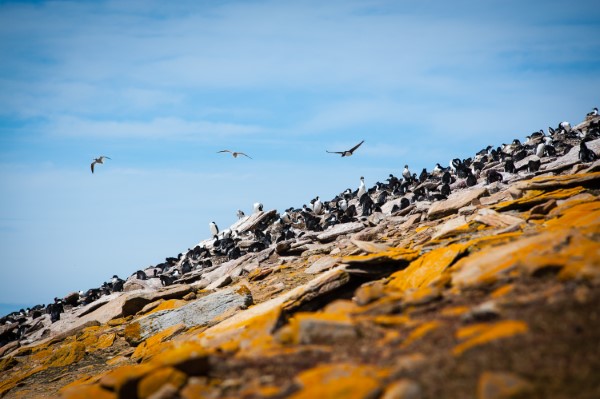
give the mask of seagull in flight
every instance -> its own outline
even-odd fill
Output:
[[[251,157],[246,154],[242,152],[236,152],[228,150],[222,150],[217,152],[218,153],[222,153],[227,152],[231,153],[234,158],[236,158],[240,155],[243,155],[251,159],[252,159]]]
[[[91,164],[91,172],[94,173],[94,165],[98,163],[98,164],[102,164],[104,163],[104,159],[112,159],[109,157],[105,156],[101,156],[99,157],[94,159],[94,160]]]
[[[333,152],[326,150],[327,153],[332,153],[341,154],[342,157],[347,157],[353,155],[353,152],[364,143],[364,140],[358,144],[351,148],[350,150],[337,152]]]

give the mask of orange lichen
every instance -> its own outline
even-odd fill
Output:
[[[457,339],[464,341],[453,348],[453,354],[457,357],[467,350],[476,346],[482,345],[486,343],[500,339],[507,338],[528,332],[528,326],[525,322],[517,320],[506,320],[493,323],[480,323],[464,327],[457,330],[455,334]]]
[[[470,308],[466,306],[454,306],[456,307],[451,307],[443,309],[440,313],[443,316],[451,317],[460,316],[466,313],[470,310]]]
[[[85,375],[78,379],[62,387],[59,391],[59,392],[63,392],[69,390],[74,387],[77,387],[86,385],[90,385],[99,381],[101,377],[101,375],[99,376]]]
[[[141,399],[146,399],[161,388],[164,384],[169,384],[178,389],[182,387],[187,382],[187,375],[184,373],[172,367],[164,367],[149,373],[140,380],[137,387],[137,397]]]
[[[139,322],[135,321],[127,325],[124,330],[124,335],[125,339],[129,342],[137,342],[140,340],[141,336],[141,326]]]
[[[460,287],[481,284],[486,284],[494,282],[503,277],[509,276],[511,271],[520,265],[527,265],[527,256],[542,256],[550,262],[555,256],[555,249],[567,244],[569,239],[569,230],[558,230],[551,232],[547,232],[503,245],[482,250],[458,261],[452,268],[452,283]]]
[[[440,277],[441,273],[455,261],[468,248],[463,244],[453,244],[446,247],[442,247],[434,250],[420,257],[414,261],[405,269],[392,274],[386,288],[389,290],[395,290],[404,291],[408,289],[426,286],[430,284]]]
[[[550,213],[554,215],[560,215],[559,217],[548,220],[545,225],[550,228],[561,229],[578,227],[584,233],[587,227],[592,232],[597,232],[600,224],[600,201],[580,203],[566,208],[561,207],[555,208],[556,213]]]
[[[437,329],[443,325],[440,321],[432,320],[421,325],[413,330],[409,335],[403,342],[401,346],[403,348],[405,348],[434,330]]]
[[[498,211],[502,211],[516,209],[530,208],[536,205],[544,203],[551,199],[557,200],[572,197],[585,191],[585,188],[581,187],[576,187],[572,188],[568,188],[555,190],[550,192],[546,192],[539,190],[529,190],[526,195],[519,199],[499,203],[491,208]]]
[[[146,314],[150,314],[165,310],[170,310],[175,309],[184,305],[187,303],[186,301],[177,299],[169,299],[171,300],[167,300],[163,301],[150,311]]]
[[[363,398],[370,397],[378,391],[380,386],[380,380],[387,374],[371,366],[351,364],[343,363],[344,364],[321,365],[303,372],[299,374],[296,378],[297,383],[301,386],[301,390],[290,396],[291,399],[312,399],[317,398],[340,399]]]
[[[509,293],[514,289],[514,284],[507,284],[500,287],[493,291],[490,295],[493,298],[498,298],[504,296]]]
[[[43,370],[45,367],[36,367],[26,371],[13,376],[13,377],[0,381],[0,397],[4,397],[4,394],[13,388],[22,381],[35,374]]]
[[[86,347],[83,343],[79,342],[72,342],[61,346],[52,353],[48,359],[45,364],[48,367],[62,367],[67,366],[82,359],[85,355]]]
[[[343,263],[364,262],[377,262],[396,261],[400,261],[409,262],[417,258],[419,254],[418,250],[397,247],[393,247],[388,250],[370,254],[365,255],[361,255],[347,256],[343,258]]]
[[[132,360],[147,359],[164,349],[160,344],[176,335],[185,329],[185,324],[177,324],[166,329],[148,338],[139,345],[131,356]]]
[[[117,399],[118,397],[115,393],[106,390],[97,385],[89,385],[87,386],[78,386],[72,387],[61,392],[61,398],[64,399]]]

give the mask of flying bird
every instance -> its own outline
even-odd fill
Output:
[[[231,153],[234,158],[236,158],[240,155],[243,155],[251,159],[253,159],[250,156],[242,152],[236,152],[229,150],[222,150],[217,152],[218,153],[222,153],[227,152]]]
[[[364,143],[364,140],[358,144],[353,147],[349,150],[345,151],[338,151],[340,152],[334,151],[330,151],[326,150],[327,153],[332,153],[341,154],[342,157],[347,157],[353,155],[353,152]]]
[[[104,162],[104,159],[112,159],[106,156],[100,156],[99,158],[95,158],[93,162],[91,164],[91,172],[94,173],[94,166],[96,163],[101,164],[105,163]]]

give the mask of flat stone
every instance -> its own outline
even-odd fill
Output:
[[[326,313],[300,313],[295,315],[291,322],[291,327],[296,330],[296,336],[297,344],[334,344],[346,341],[349,342],[358,338],[358,333],[354,324],[350,318],[346,316],[326,314]]]
[[[500,213],[488,208],[483,208],[478,211],[477,214],[473,220],[486,225],[494,227],[504,228],[509,226],[518,225],[526,222],[523,219],[503,213]]]
[[[363,229],[364,227],[363,223],[357,222],[352,222],[350,223],[338,224],[318,235],[317,238],[320,242],[328,242],[333,240],[337,237],[343,234],[348,234],[356,232]]]
[[[211,283],[205,288],[208,290],[212,290],[224,287],[232,283],[232,279],[230,275],[226,275],[217,279]]]
[[[352,244],[359,248],[365,252],[370,253],[376,253],[389,250],[391,245],[370,242],[368,241],[362,241],[355,239],[351,239]]]
[[[305,271],[305,273],[310,274],[317,274],[321,272],[332,268],[340,263],[340,258],[337,257],[323,256],[316,261],[309,267]]]
[[[459,216],[449,220],[440,226],[436,227],[436,232],[432,235],[432,239],[436,239],[441,238],[452,235],[456,233],[465,228],[467,224],[467,219],[463,216]]]
[[[184,324],[187,328],[197,326],[205,326],[213,319],[232,309],[244,309],[252,304],[252,296],[248,290],[239,288],[235,289],[222,290],[205,296],[178,308],[156,312],[140,318],[126,328],[126,337],[129,342],[135,344],[141,342],[147,338],[165,329],[178,324]]]
[[[269,211],[263,211],[256,213],[250,215],[240,219],[230,226],[229,230],[236,231],[240,234],[247,231],[251,231],[257,227],[260,223],[270,218],[275,217],[277,210],[271,210]]]
[[[579,157],[579,145],[574,145],[567,154],[563,156],[558,158],[552,162],[542,166],[541,169],[548,171],[556,171],[569,168],[574,165],[580,162]],[[598,154],[600,153],[600,139],[595,139],[597,140],[590,141],[585,144],[591,150]]]
[[[458,212],[459,209],[472,203],[472,201],[488,194],[487,188],[482,187],[474,188],[453,193],[449,196],[447,200],[436,202],[432,204],[428,211],[428,219],[433,220],[438,219]]]
[[[517,397],[522,397],[533,390],[532,384],[514,373],[506,372],[492,372],[486,371],[480,376],[478,384],[477,395],[477,399],[507,399]]]
[[[386,388],[383,394],[380,398],[383,399],[421,399],[423,396],[422,390],[419,384],[412,380],[406,379],[402,379],[391,384]]]
[[[124,298],[124,302],[122,306],[122,313],[117,317],[124,317],[135,314],[148,304],[161,299],[165,300],[182,298],[192,291],[192,287],[188,285],[173,285],[175,286],[170,286],[155,292],[138,292],[133,295],[128,295]]]

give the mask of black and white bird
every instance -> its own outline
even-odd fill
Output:
[[[217,152],[218,153],[224,153],[226,152],[231,153],[234,158],[236,158],[240,155],[246,156],[247,157],[251,159],[253,158],[242,152],[237,152],[229,150],[222,150]]]
[[[315,200],[312,204],[312,207],[313,213],[317,215],[321,215],[323,210],[323,205],[320,199],[319,200],[319,196],[317,196]]]
[[[105,156],[101,156],[99,157],[94,159],[92,163],[91,164],[91,172],[94,173],[94,165],[97,164],[103,164],[105,159],[112,159],[109,157]]]
[[[362,195],[366,193],[366,187],[364,181],[364,177],[361,176],[360,178],[360,182],[357,194],[357,198],[361,199]]]
[[[588,117],[593,117],[598,115],[598,108],[596,107],[594,107],[592,111],[588,113],[587,114]]]
[[[263,211],[263,204],[259,202],[253,204],[253,209],[254,213],[257,213]]]
[[[350,149],[345,151],[330,151],[326,150],[327,153],[332,153],[341,154],[342,157],[348,157],[352,155],[353,155],[354,151],[361,146],[364,142],[364,140],[362,141]]]
[[[406,164],[402,173],[402,177],[403,176],[405,180],[411,180],[412,176],[410,171],[407,164]]]
[[[237,211],[237,215],[238,219],[243,219],[241,218],[245,217],[245,213],[243,211],[238,209]]]
[[[213,221],[209,223],[209,228],[212,236],[215,238],[217,237],[219,233],[219,229],[215,222]]]

